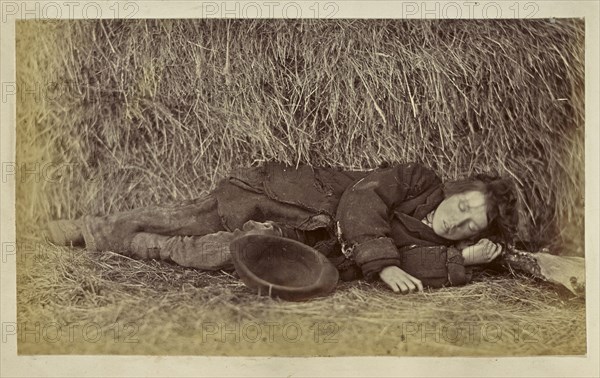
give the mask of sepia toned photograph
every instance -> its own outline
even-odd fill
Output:
[[[583,356],[587,355],[585,277],[585,19],[577,18],[500,19],[161,19],[17,20],[16,25],[16,84],[3,88],[16,102],[16,161],[4,164],[3,175],[15,179],[16,244],[6,255],[17,263],[17,323],[3,326],[3,333],[16,338],[18,355],[278,356],[283,357],[373,356],[482,357],[523,356]]]

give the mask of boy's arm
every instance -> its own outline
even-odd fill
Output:
[[[465,268],[464,259],[460,250],[453,247],[439,246],[412,246],[401,249],[403,258],[402,261],[404,270],[422,280],[423,285],[431,287],[454,286],[465,285],[470,279],[470,270]]]
[[[342,196],[339,203],[337,214],[339,237],[346,252],[351,251],[355,261],[360,267],[366,279],[372,279],[384,268],[390,266],[402,267],[401,256],[394,243],[390,224],[395,208],[428,190],[441,184],[440,180],[435,173],[419,164],[404,164],[399,166],[374,172],[347,189]]]

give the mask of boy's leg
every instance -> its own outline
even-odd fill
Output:
[[[151,206],[100,217],[87,216],[82,218],[82,233],[85,240],[86,247],[91,250],[112,250],[116,252],[126,252],[134,236],[139,233],[159,234],[164,236],[187,235],[201,236],[225,230],[222,224],[215,197],[209,193],[199,198],[170,206]]]
[[[182,266],[195,268],[205,270],[217,270],[233,268],[229,250],[229,243],[233,238],[233,233],[221,231],[216,233],[203,236],[167,236],[142,232],[135,235],[132,240],[128,250],[124,254],[140,259],[159,259],[168,261],[172,261]]]
[[[229,245],[234,239],[249,233],[256,233],[277,235],[278,231],[267,223],[249,221],[244,225],[243,230],[236,229],[232,232],[221,231],[203,236],[167,236],[142,232],[135,235],[130,244],[129,248],[125,254],[136,258],[170,260],[182,266],[206,270],[228,270],[233,269]]]
[[[199,236],[239,228],[248,220],[264,221],[269,220],[295,228],[309,230],[325,227],[332,221],[326,214],[317,214],[297,206],[278,202],[263,194],[248,191],[230,184],[220,186],[227,189],[216,194],[212,192],[196,199],[170,206],[151,206],[100,217],[87,216],[80,219],[82,232],[86,247],[91,250],[111,250],[117,252],[126,252],[134,235],[141,232],[171,236]],[[56,244],[65,244],[66,238],[59,238],[64,242]],[[219,208],[224,215],[222,219]]]

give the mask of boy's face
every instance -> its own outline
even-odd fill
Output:
[[[475,236],[485,229],[488,225],[486,210],[486,202],[485,195],[479,191],[469,191],[449,196],[440,203],[435,211],[432,223],[433,230],[438,235],[447,239],[456,241],[466,239]]]

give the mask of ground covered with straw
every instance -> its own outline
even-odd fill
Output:
[[[341,284],[332,295],[307,302],[293,303],[257,296],[233,276],[220,273],[208,273],[155,261],[135,261],[113,253],[96,253],[49,246],[31,253],[18,280],[19,316],[19,352],[25,354],[112,354],[290,356],[389,355],[402,356],[454,356],[577,355],[586,353],[585,303],[547,285],[522,276],[480,274],[471,285],[443,289],[405,296],[394,294],[381,283],[354,282]]]
[[[20,353],[99,353],[245,355],[500,355],[585,354],[585,303],[545,284],[509,273],[480,273],[471,285],[406,296],[395,295],[379,283],[358,282],[342,284],[332,296],[304,303],[287,303],[255,296],[230,274],[201,272],[154,261],[134,261],[115,254],[56,247],[43,242],[40,231],[49,219],[78,217],[191,198],[211,189],[232,167],[256,165],[270,160],[347,168],[373,168],[384,162],[420,161],[434,168],[446,180],[486,171],[515,178],[522,206],[518,237],[535,249],[547,246],[552,253],[583,256],[584,105],[584,21],[566,20],[412,20],[153,20],[17,22],[17,168],[17,237],[21,244],[17,264],[19,325],[25,332],[19,344]]]

